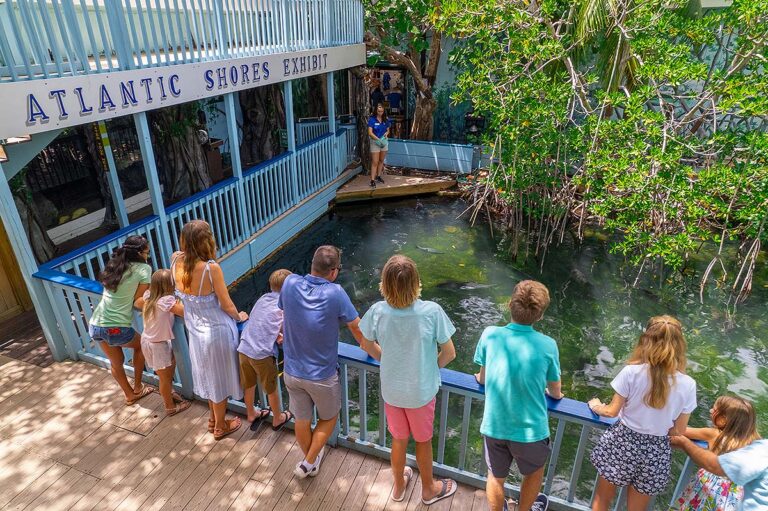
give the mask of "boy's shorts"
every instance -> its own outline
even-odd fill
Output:
[[[418,408],[404,408],[398,407],[385,403],[385,413],[387,422],[387,426],[393,438],[399,440],[407,440],[411,434],[415,441],[420,443],[430,441],[433,435],[434,419],[435,412],[436,398],[433,398],[430,402],[423,406]]]
[[[294,377],[285,372],[284,377],[285,384],[289,394],[289,408],[297,420],[311,421],[313,417],[313,407],[317,408],[317,415],[320,420],[331,420],[339,414],[341,407],[341,389],[338,372],[324,380],[310,380]]]
[[[255,387],[258,382],[264,391],[268,394],[276,392],[278,374],[276,361],[275,357],[269,357],[262,359],[253,359],[241,353],[238,353],[239,357],[240,375],[241,386],[245,389]]]
[[[544,440],[528,443],[524,443],[483,436],[484,442],[485,461],[493,477],[506,479],[508,475],[513,460],[516,461],[520,473],[524,476],[532,474],[544,466],[551,451],[548,438]]]
[[[131,342],[134,338],[136,334],[135,330],[131,327],[104,327],[92,325],[89,325],[89,335],[94,341],[105,342],[111,346],[119,347]]]

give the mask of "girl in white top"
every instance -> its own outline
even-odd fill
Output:
[[[144,325],[144,329],[141,338],[141,346],[146,359],[147,366],[155,371],[159,379],[159,391],[164,402],[166,415],[171,416],[185,410],[191,406],[190,402],[183,399],[172,390],[172,383],[175,370],[175,362],[172,348],[174,315],[183,317],[184,311],[183,305],[178,301],[174,293],[175,289],[171,271],[166,269],[157,270],[152,276],[149,289],[137,300],[135,305],[142,310]]]
[[[610,404],[604,404],[596,398],[589,401],[589,407],[594,413],[606,417],[620,417],[604,434],[589,457],[600,475],[592,507],[593,511],[606,511],[618,487],[630,486],[627,493],[627,510],[632,511],[645,511],[652,496],[660,494],[665,488],[670,478],[671,450],[669,435],[679,435],[685,432],[690,414],[696,407],[696,382],[684,373],[686,368],[686,344],[679,321],[671,316],[651,317],[628,363],[611,383],[615,393]]]

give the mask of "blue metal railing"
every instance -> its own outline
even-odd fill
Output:
[[[360,0],[8,0],[0,4],[0,79],[16,80],[53,77],[235,58],[360,43],[363,37],[363,8]]]

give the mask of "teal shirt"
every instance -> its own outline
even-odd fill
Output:
[[[382,396],[389,405],[405,408],[419,408],[429,403],[437,394],[441,381],[437,360],[439,344],[443,344],[450,340],[456,329],[440,305],[434,302],[417,299],[411,306],[400,309],[393,308],[384,301],[377,302],[368,310],[361,320],[359,326],[365,338],[379,343],[382,351],[380,373]]]
[[[718,457],[719,464],[728,478],[738,485],[744,487],[744,496],[740,511],[759,511],[768,509],[768,440],[758,440],[740,449],[723,454]]]
[[[527,443],[543,440],[550,436],[545,390],[547,382],[560,381],[560,369],[558,349],[553,339],[534,330],[532,326],[511,323],[504,327],[492,326],[485,329],[476,348],[474,362],[485,368],[485,402],[483,419],[480,430],[482,434],[492,438]]]

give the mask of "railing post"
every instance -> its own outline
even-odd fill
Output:
[[[246,213],[245,193],[242,172],[242,164],[239,151],[239,134],[236,120],[235,105],[235,96],[238,92],[224,94],[225,112],[227,123],[229,147],[233,172],[233,176],[237,179],[236,189],[238,212],[238,218],[241,228],[241,234],[244,239],[250,237],[252,226],[248,225],[246,219]]]
[[[284,106],[286,118],[286,123],[288,150],[290,154],[290,170],[292,182],[292,187],[293,201],[295,206],[299,201],[298,172],[296,158],[296,150],[295,127],[293,104],[292,81],[283,81],[284,97]]]
[[[14,199],[1,164],[0,165],[0,218],[5,228],[18,263],[25,283],[29,291],[34,308],[55,361],[61,361],[67,358],[67,353],[65,340],[58,328],[52,305],[48,299],[42,283],[32,275],[39,269],[20,216],[16,208]]]
[[[159,238],[161,246],[161,260],[163,267],[169,267],[170,263],[169,258],[172,252],[172,246],[164,204],[158,176],[156,163],[146,113],[142,112],[133,115],[138,137],[144,168],[149,190],[153,211],[159,220]]]
[[[193,382],[191,370],[191,362],[187,338],[183,320],[179,318],[175,318],[173,329],[174,336],[173,347],[174,355],[177,362],[177,368],[181,382],[182,390],[182,394],[189,399],[193,398]]]
[[[132,50],[130,52],[131,44],[127,34],[127,28],[121,2],[105,2],[104,6],[113,40],[115,52],[117,53],[119,67],[121,70],[132,69],[135,67]]]
[[[105,121],[99,121],[94,128],[97,135],[97,139],[101,139],[101,145],[98,149],[106,164],[107,170],[107,178],[113,203],[119,224],[120,228],[128,226],[129,222],[117,170],[112,151],[109,137]]]

